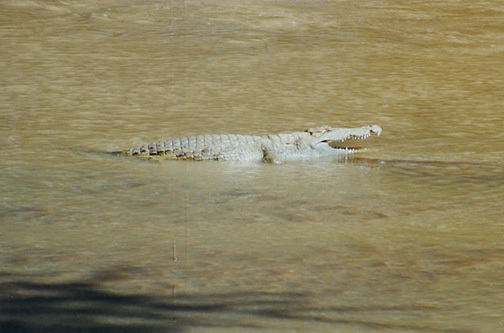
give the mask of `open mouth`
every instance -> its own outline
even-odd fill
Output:
[[[371,136],[371,133],[367,133],[367,134],[359,136],[360,135],[350,135],[343,139],[339,140],[329,140],[331,139],[320,141],[327,143],[331,148],[348,152],[352,152],[363,149],[362,143]]]
[[[350,152],[359,150],[364,149],[364,147],[360,145],[359,145],[358,146],[356,141],[359,139],[354,139],[350,138],[342,141],[337,141],[325,140],[321,142],[326,142],[331,148]],[[358,143],[360,144],[361,142]]]

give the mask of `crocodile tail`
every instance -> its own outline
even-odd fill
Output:
[[[99,155],[116,156],[120,156],[124,154],[124,151],[114,151],[110,152],[106,151],[81,151],[82,154],[90,154]]]
[[[114,151],[112,152],[100,152],[103,154],[108,155],[119,156],[124,154],[124,151]]]
[[[92,153],[104,155],[108,155],[119,156],[124,154],[124,151],[95,151],[97,152],[92,152]]]

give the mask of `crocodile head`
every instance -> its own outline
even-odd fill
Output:
[[[310,133],[312,139],[310,145],[311,148],[322,153],[327,152],[335,152],[335,150],[339,150],[342,152],[348,151],[349,152],[362,148],[362,147],[350,145],[346,141],[367,139],[373,133],[379,136],[382,130],[380,126],[376,125],[370,125],[365,127],[355,128],[339,128],[323,127],[311,128],[305,131],[306,132]],[[341,143],[345,142],[345,144]]]

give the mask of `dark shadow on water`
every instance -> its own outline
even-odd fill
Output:
[[[183,332],[192,327],[239,328],[255,328],[259,330],[267,329],[272,320],[281,320],[282,326],[288,330],[296,329],[296,324],[301,322],[330,324],[340,328],[349,327],[353,328],[360,327],[367,330],[384,329],[403,331],[428,332],[434,330],[440,332],[452,332],[438,327],[426,326],[422,323],[384,322],[382,318],[375,320],[361,320],[362,314],[390,312],[402,312],[408,315],[419,312],[437,311],[440,309],[414,305],[408,306],[392,306],[336,307],[320,308],[312,306],[314,299],[304,294],[289,293],[285,294],[257,292],[230,293],[226,294],[178,295],[176,299],[172,296],[157,296],[137,294],[125,295],[107,291],[100,286],[100,279],[93,282],[47,283],[32,282],[34,277],[18,276],[6,273],[0,276],[4,282],[0,282],[0,332]]]
[[[100,287],[100,282],[45,283],[25,282],[30,277],[18,276],[24,282],[0,282],[0,332],[184,332],[189,327],[203,326],[208,327],[260,327],[248,321],[240,323],[240,316],[250,316],[252,308],[260,307],[282,306],[290,303],[295,304],[300,295],[279,295],[264,293],[192,296],[188,295],[177,295],[176,299],[172,296],[123,295],[110,292]],[[3,280],[17,278],[12,274],[3,274]]]
[[[92,283],[56,283],[52,284],[30,283],[6,283],[1,285],[0,311],[1,315],[0,332],[141,332],[152,331],[157,327],[149,322],[162,321],[163,331],[180,331],[176,322],[169,316],[163,316],[149,312],[149,298],[141,296],[131,296],[117,295],[99,290]],[[145,320],[149,323],[141,323]]]

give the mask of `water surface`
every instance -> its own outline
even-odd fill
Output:
[[[504,238],[502,211],[504,176],[503,92],[504,82],[504,7],[500,1],[450,1],[397,3],[393,1],[204,1],[59,1],[25,0],[0,3],[0,144],[0,199],[0,329],[7,331],[222,331],[347,331],[494,332],[504,330],[503,296]],[[89,153],[95,151],[111,151],[169,138],[210,133],[263,134],[294,131],[322,125],[354,127],[375,123],[383,127],[382,136],[368,140],[365,150],[350,158],[292,162],[279,165],[222,163],[148,162]]]

